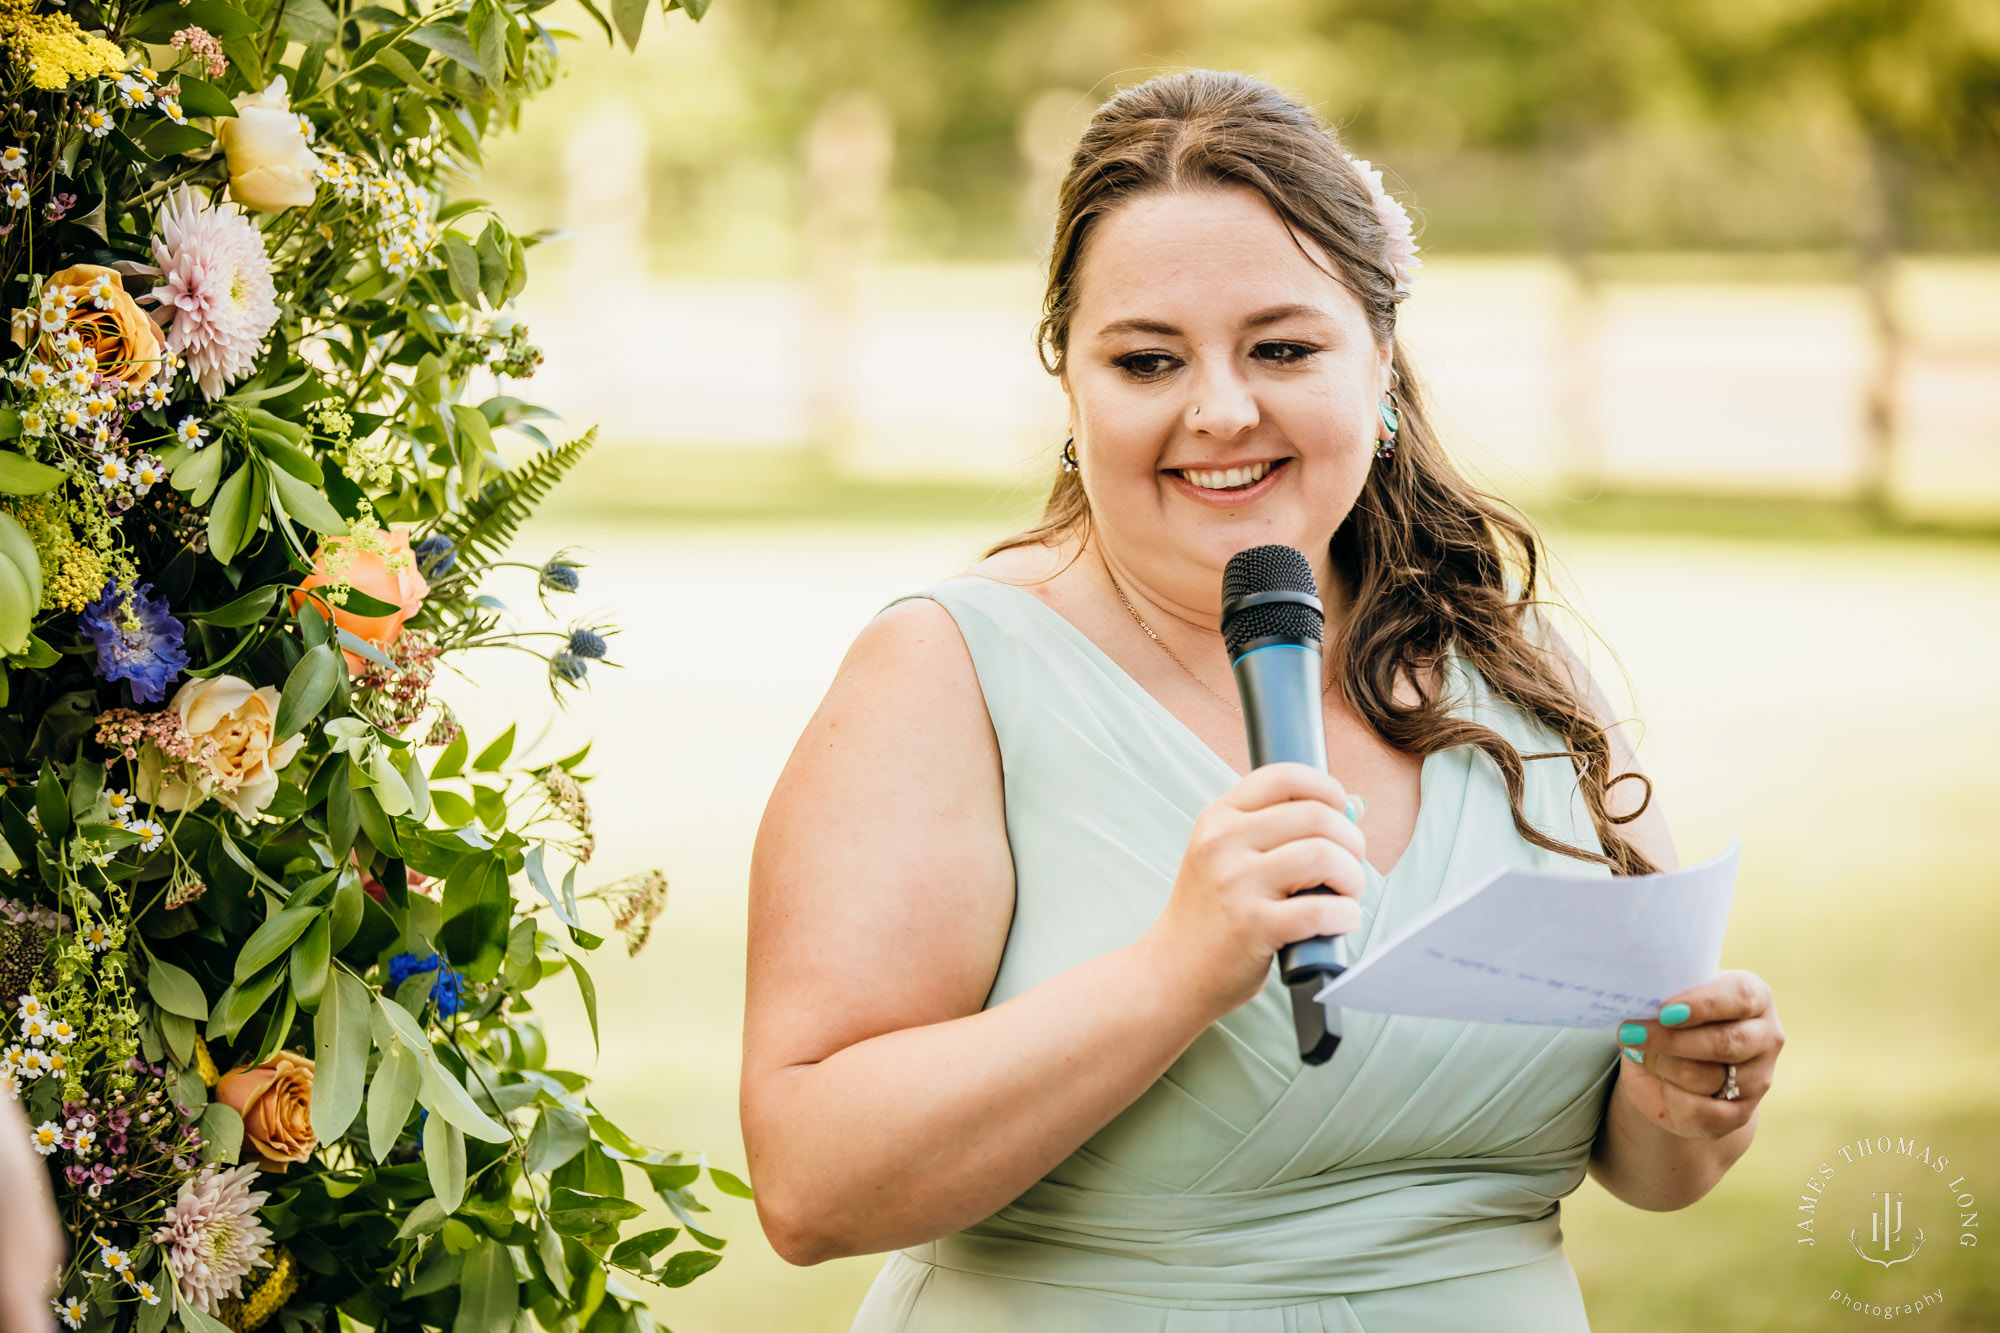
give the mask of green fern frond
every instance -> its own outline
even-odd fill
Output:
[[[451,539],[461,560],[495,560],[503,554],[521,525],[560,480],[593,446],[599,428],[593,425],[583,435],[492,478],[461,512],[444,517],[431,532]]]

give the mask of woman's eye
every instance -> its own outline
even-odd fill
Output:
[[[1316,349],[1298,344],[1273,342],[1258,345],[1257,353],[1280,364],[1296,364],[1305,360],[1315,354]]]
[[[1115,363],[1136,379],[1150,379],[1165,371],[1166,367],[1157,363],[1170,362],[1174,359],[1165,354],[1153,353],[1139,353],[1120,358]]]

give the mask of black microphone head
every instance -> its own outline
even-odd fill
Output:
[[[1224,574],[1221,630],[1227,650],[1232,659],[1260,640],[1306,642],[1318,650],[1323,639],[1324,616],[1310,564],[1300,551],[1280,543],[1249,548],[1230,558]]]

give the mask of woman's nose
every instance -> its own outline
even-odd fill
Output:
[[[1259,419],[1257,402],[1246,379],[1231,367],[1218,367],[1197,373],[1192,379],[1192,391],[1184,409],[1184,424],[1191,433],[1205,434],[1223,440],[1231,439],[1256,425]]]

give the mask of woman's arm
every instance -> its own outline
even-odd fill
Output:
[[[1702,1107],[1678,1086],[1669,1095],[1659,1075],[1622,1056],[1619,1071],[1589,1159],[1588,1174],[1612,1195],[1634,1207],[1651,1211],[1673,1211],[1690,1205],[1706,1195],[1751,1145],[1762,1088],[1745,1087],[1745,1099]],[[1614,721],[1609,703],[1587,669],[1557,635],[1550,639],[1609,738],[1613,774],[1642,771],[1624,732]],[[1624,828],[1627,837],[1662,870],[1679,868],[1678,856],[1657,799]],[[1627,815],[1647,793],[1645,784],[1628,780],[1609,789],[1606,810],[1615,816]],[[1681,1035],[1651,1022],[1643,1024],[1653,1035],[1647,1058],[1657,1064],[1660,1045]],[[1705,1117],[1702,1134],[1688,1137],[1689,1115]]]
[[[1216,1016],[1193,998],[1179,999],[1156,985],[1169,960],[1152,958],[1149,935],[984,1011],[1013,913],[1012,861],[1005,831],[999,753],[968,652],[949,614],[934,601],[916,600],[892,606],[863,630],[786,766],[767,808],[753,857],[741,1117],[760,1219],[774,1249],[800,1265],[925,1242],[987,1216],[1011,1202],[1147,1089]]]

